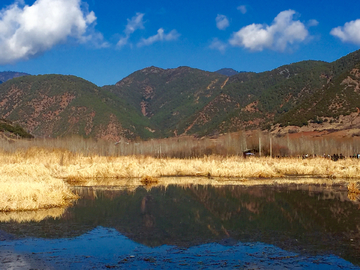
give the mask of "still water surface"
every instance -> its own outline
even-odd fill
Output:
[[[57,218],[46,218],[39,222],[0,221],[0,269],[122,269],[126,268],[145,269],[214,269],[223,268],[256,269],[360,269],[360,214],[359,203],[349,200],[346,188],[342,186],[291,185],[287,186],[228,186],[216,187],[209,185],[193,185],[181,186],[172,185],[165,187],[146,188],[140,187],[130,190],[119,188],[80,187],[75,190],[82,198]]]

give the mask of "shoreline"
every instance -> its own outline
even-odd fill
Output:
[[[277,159],[266,157],[245,158],[237,156],[222,157],[218,156],[206,156],[199,158],[180,159],[176,158],[158,158],[143,156],[105,156],[93,155],[87,156],[60,149],[52,149],[32,148],[25,151],[17,151],[13,153],[0,152],[0,187],[2,194],[0,201],[0,211],[21,211],[43,209],[67,206],[78,197],[70,190],[76,183],[96,186],[103,185],[113,185],[109,182],[119,182],[134,179],[140,183],[150,186],[160,182],[166,185],[180,183],[185,177],[196,178],[195,182],[199,183],[234,184],[239,181],[243,185],[249,185],[253,183],[270,183],[277,184],[284,181],[290,183],[287,178],[297,178],[308,179],[308,183],[331,183],[338,180],[355,183],[360,182],[360,159],[344,159],[335,162],[321,157],[310,159],[288,158]]]

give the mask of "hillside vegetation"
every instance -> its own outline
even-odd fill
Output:
[[[352,119],[358,119],[360,111],[360,49],[331,63],[319,61],[304,61],[283,66],[263,73],[241,72],[231,76],[187,67],[180,67],[173,69],[165,69],[150,67],[137,71],[113,85],[99,87],[87,81],[73,76],[53,75],[29,76],[12,79],[0,85],[0,118],[7,119],[22,126],[36,137],[59,137],[77,134],[83,136],[118,141],[123,137],[130,139],[140,138],[144,139],[170,137],[184,135],[205,136],[247,129],[270,129],[276,124],[284,127],[289,125],[302,126],[312,123],[322,124],[323,122],[338,121],[339,117],[352,114]],[[360,121],[353,121],[351,126],[360,129]],[[234,70],[222,69],[226,72]]]
[[[232,76],[238,74],[239,72],[231,68],[222,68],[222,69],[215,71],[217,73],[231,77],[229,76]]]
[[[114,86],[105,88],[114,93],[123,99],[128,101],[131,106],[141,112],[143,116],[149,119],[152,125],[152,130],[163,136],[173,136],[176,134],[180,135],[193,115],[196,114],[217,96],[218,96],[223,86],[228,79],[226,76],[219,74],[186,67],[182,67],[166,70],[154,67],[150,67],[136,72],[120,81]]]
[[[0,119],[0,137],[11,138],[32,138],[34,137],[30,134],[20,126],[17,124],[14,125],[12,122],[4,119]]]
[[[87,81],[74,76],[54,75],[42,75],[40,76],[29,76],[17,78],[0,85],[0,115],[9,120],[17,123],[26,128],[32,134],[38,137],[56,137],[77,134],[86,137],[102,138],[112,140],[118,140],[122,137],[131,137],[137,135],[146,136],[144,127],[137,132],[135,126],[140,127],[146,126],[146,119],[141,117],[132,107],[126,106],[125,102],[110,92],[106,91]]]

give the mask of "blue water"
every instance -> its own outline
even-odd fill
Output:
[[[225,187],[199,186],[180,187],[176,186],[169,186],[165,188],[153,188],[149,190],[140,187],[134,191],[120,190],[98,190],[91,188],[85,188],[78,190],[81,199],[58,219],[48,218],[38,222],[0,222],[0,263],[0,269],[360,269],[360,226],[360,216],[359,203],[348,200],[346,189],[341,187],[325,188],[320,186],[258,187],[229,186]]]
[[[90,232],[76,238],[47,240],[34,238],[1,242],[0,252],[10,251],[18,256],[29,254],[46,264],[49,269],[119,269],[123,268],[144,269],[216,269],[220,268],[261,269],[357,269],[359,268],[341,258],[332,255],[322,256],[306,256],[283,250],[275,246],[261,243],[237,243],[232,246],[226,246],[216,243],[202,245],[186,248],[165,245],[153,248],[139,244],[122,235],[113,229],[98,227]],[[16,264],[3,264],[3,267],[16,268]]]

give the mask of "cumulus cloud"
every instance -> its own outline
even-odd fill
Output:
[[[270,26],[265,24],[252,24],[244,27],[237,32],[234,33],[228,42],[233,46],[244,47],[253,51],[261,51],[265,49],[271,49],[280,51],[284,51],[288,46],[305,40],[309,35],[308,31],[303,23],[299,21],[295,21],[293,18],[296,12],[292,10],[288,10],[279,13]]]
[[[170,41],[178,39],[178,38],[180,35],[176,30],[172,30],[170,33],[166,34],[165,33],[163,28],[159,28],[161,29],[158,29],[157,34],[155,35],[145,39],[143,38],[138,44],[139,47],[151,45],[152,44],[159,41]]]
[[[331,35],[335,36],[341,39],[342,42],[352,43],[356,44],[360,44],[360,19],[356,19],[358,20],[348,22],[342,27],[340,26],[332,29],[330,33],[331,33]]]
[[[31,6],[25,5],[23,1],[18,1],[0,11],[0,64],[5,64],[28,59],[46,51],[58,44],[64,42],[70,37],[80,42],[86,42],[92,40],[100,46],[107,46],[102,41],[102,35],[91,29],[97,19],[94,12],[85,11],[81,9],[81,0],[38,0]]]
[[[241,5],[236,8],[243,14],[246,14],[247,12],[247,7],[245,5]]]
[[[137,14],[130,19],[127,19],[127,24],[125,30],[124,29],[125,36],[121,37],[117,44],[118,47],[122,47],[129,43],[128,42],[128,41],[130,37],[136,30],[145,28],[144,27],[143,24],[143,20],[144,14],[142,13],[135,13]]]
[[[221,41],[217,38],[214,38],[211,43],[209,47],[209,48],[213,49],[218,50],[222,53],[224,53],[227,47],[227,44]]]
[[[219,30],[225,30],[229,25],[229,21],[225,15],[218,14],[216,18],[216,25]]]

